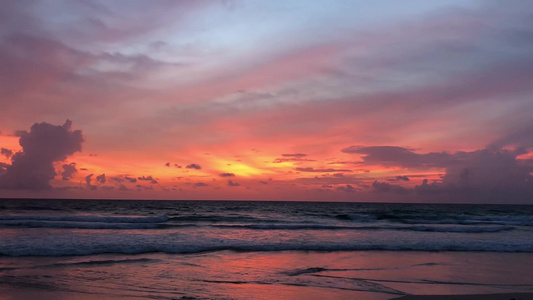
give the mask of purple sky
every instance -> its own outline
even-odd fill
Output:
[[[0,3],[0,197],[21,197],[293,200],[533,203],[533,1],[414,1],[162,1],[9,0]]]

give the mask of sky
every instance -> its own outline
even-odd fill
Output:
[[[50,0],[5,0],[0,5],[0,197],[57,198],[279,200],[414,202],[533,203],[533,2],[528,0],[483,1],[463,0],[290,1]]]

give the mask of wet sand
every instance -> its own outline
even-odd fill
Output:
[[[533,300],[533,289],[533,276],[530,271],[533,259],[530,253],[412,252],[365,251],[359,252],[311,252],[293,251],[271,252],[249,252],[217,251],[197,254],[167,254],[157,253],[133,255],[125,254],[107,254],[87,256],[55,257],[0,257],[0,300],[100,300],[104,299],[121,300],[154,299],[252,299],[265,300],[280,299],[303,300],[342,299],[384,300],[393,299],[432,299],[459,300],[464,299]],[[455,294],[477,294],[478,296],[401,296],[426,294],[435,295]],[[504,293],[510,291],[523,294],[500,294],[496,296],[482,295]]]
[[[500,293],[496,294],[480,294],[458,295],[428,295],[406,296],[390,299],[393,300],[533,300],[533,293]]]

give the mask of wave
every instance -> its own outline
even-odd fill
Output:
[[[491,233],[514,230],[516,228],[512,226],[465,226],[461,225],[457,226],[432,226],[428,225],[408,226],[379,225],[371,226],[342,226],[330,225],[308,224],[256,224],[234,225],[223,224],[221,225],[211,225],[211,227],[237,229],[271,230],[388,230],[411,231],[431,232],[468,233]]]
[[[529,215],[485,215],[453,214],[441,214],[437,215],[425,214],[422,212],[404,213],[391,213],[373,212],[375,213],[361,214],[344,214],[322,215],[325,217],[342,221],[363,223],[380,221],[385,222],[407,224],[445,224],[468,225],[504,225],[527,226],[533,226],[533,216]]]
[[[223,251],[248,252],[270,252],[293,251],[335,252],[354,251],[406,251],[441,252],[502,252],[525,253],[533,253],[533,246],[529,245],[516,248],[503,245],[490,247],[461,245],[450,245],[446,246],[436,245],[375,245],[339,245],[335,246],[327,245],[288,245],[215,245],[207,247],[166,247],[162,248],[144,247],[128,247],[108,249],[97,248],[75,249],[63,249],[26,251],[14,250],[12,251],[0,250],[0,256],[14,256],[18,257],[33,256],[80,256],[104,254],[139,254],[154,253],[177,254],[190,254]]]
[[[452,251],[475,252],[518,252],[533,253],[533,240],[527,239],[519,241],[500,240],[460,239],[451,240],[445,239],[406,238],[400,237],[356,239],[346,238],[342,240],[305,240],[289,239],[285,240],[269,239],[264,240],[258,237],[250,237],[244,241],[236,238],[210,238],[184,234],[155,235],[137,234],[98,234],[86,236],[81,236],[74,234],[64,234],[66,235],[45,237],[39,239],[34,237],[23,237],[4,241],[0,246],[0,256],[79,256],[103,254],[131,254],[154,253],[183,254],[223,251],[256,252],[285,251],[312,251],[323,252],[346,251]]]
[[[0,221],[0,227],[35,228],[53,228],[76,229],[157,229],[166,227],[162,224],[154,223],[109,223],[97,222],[93,223],[89,222],[63,222],[41,221],[24,220],[22,221]]]
[[[429,225],[413,225],[415,226],[403,225],[399,226],[389,225],[353,226],[344,226],[321,224],[226,224],[204,224],[184,223],[180,224],[172,223],[143,223],[139,222],[135,223],[123,223],[113,222],[109,223],[101,222],[93,222],[50,221],[46,220],[40,221],[31,219],[27,220],[0,220],[0,227],[29,228],[52,228],[75,229],[115,229],[132,230],[136,229],[140,230],[151,229],[174,229],[183,228],[206,227],[234,230],[286,230],[290,231],[295,230],[353,230],[360,231],[383,230],[410,231],[428,232],[469,233],[495,233],[505,231],[511,231],[516,228],[512,226],[471,226],[461,225],[451,226]]]
[[[158,223],[167,221],[169,217],[163,216],[130,216],[132,215],[124,216],[90,215],[2,215],[0,217],[0,221],[45,221],[68,222],[81,222],[104,223]]]

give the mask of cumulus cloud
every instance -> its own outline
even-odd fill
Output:
[[[223,177],[235,177],[235,174],[233,173],[222,173],[218,176]]]
[[[234,187],[240,186],[240,184],[231,180],[228,180],[227,184],[229,185],[227,186]]]
[[[362,154],[363,164],[371,165],[398,166],[412,168],[442,167],[454,163],[454,158],[451,154],[444,152],[436,152],[424,154],[419,154],[410,149],[397,146],[372,146],[368,147],[356,146],[351,146],[340,150],[345,153]]]
[[[61,174],[63,180],[67,180],[71,179],[74,175],[76,172],[77,174],[76,164],[74,163],[70,163],[72,164],[64,164],[63,167],[63,171]]]
[[[131,183],[136,183],[137,181],[137,179],[133,177],[126,176],[123,178]]]
[[[352,185],[348,184],[344,186],[340,186],[336,188],[339,191],[351,193],[356,191],[356,187],[355,189]],[[328,187],[330,187],[329,185]]]
[[[19,132],[19,142],[22,147],[22,151],[15,153],[11,158],[12,164],[7,167],[5,172],[0,177],[0,188],[11,189],[16,189],[39,190],[52,188],[49,183],[56,175],[53,164],[55,162],[64,161],[70,155],[81,150],[81,146],[84,141],[81,130],[71,130],[72,122],[68,119],[64,124],[58,126],[47,123],[36,123],[31,127],[29,132],[25,131]]]
[[[92,178],[94,174],[90,174],[86,176],[85,179],[87,187],[91,190],[96,190],[97,188],[97,186],[91,184]]]
[[[393,185],[385,182],[381,182],[375,181],[372,184],[374,191],[379,192],[389,192],[401,194],[405,194],[409,193],[409,189],[403,187],[398,185]]]
[[[349,147],[341,150],[346,153],[362,154],[363,164],[369,164],[423,169],[436,167],[444,169],[445,173],[441,181],[429,183],[427,179],[415,188],[416,192],[420,194],[435,194],[451,192],[458,193],[482,193],[486,194],[492,191],[506,191],[516,197],[524,198],[533,193],[533,166],[530,161],[517,159],[518,155],[526,153],[525,149],[510,150],[500,149],[494,144],[483,149],[472,151],[461,151],[453,153],[437,152],[422,154],[417,153],[410,149],[395,146]],[[407,189],[397,185],[375,181],[372,185],[375,191],[380,192],[406,193]],[[410,179],[406,176],[397,176],[394,181],[406,181]]]
[[[202,168],[201,167],[199,164],[192,163],[194,164],[190,164],[185,167],[188,169],[194,169],[198,170]]]
[[[505,150],[484,149],[471,152],[459,152],[455,154],[460,163],[447,166],[445,175],[443,178],[443,185],[458,186],[480,189],[492,189],[497,188],[502,189],[507,189],[533,187],[533,179],[531,175],[533,168],[531,164],[517,160],[517,152]]]
[[[8,158],[10,158],[13,154],[12,150],[4,148],[1,148],[0,150],[0,154],[6,156]]]
[[[136,179],[143,181],[150,181],[154,180],[152,176],[141,176],[143,177],[139,177]]]
[[[396,176],[395,180],[398,181],[410,181],[409,177],[407,176]]]
[[[97,176],[96,177],[96,181],[101,184],[107,183],[106,182],[106,178],[105,173]]]

